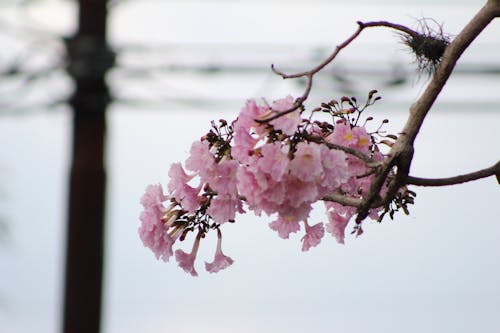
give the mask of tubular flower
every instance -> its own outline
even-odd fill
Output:
[[[203,235],[203,231],[199,231],[197,236],[193,244],[191,252],[187,253],[180,249],[175,251],[175,257],[178,264],[185,272],[190,274],[193,276],[199,276],[194,267],[194,264],[197,254],[199,248],[200,240]]]
[[[233,264],[234,260],[223,254],[221,247],[221,243],[222,235],[220,229],[218,229],[217,232],[218,237],[216,250],[214,260],[210,263],[205,262],[205,266],[206,270],[210,273],[217,273],[217,272],[226,268]]]

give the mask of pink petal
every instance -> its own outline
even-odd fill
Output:
[[[340,215],[335,212],[328,212],[329,223],[326,228],[328,232],[332,234],[336,239],[339,244],[344,244],[345,233],[345,229],[349,221],[350,216],[344,216]]]
[[[187,253],[180,249],[179,249],[175,251],[175,257],[178,263],[179,267],[181,267],[185,272],[190,274],[193,276],[198,276],[198,274],[195,269],[194,267],[195,255],[188,253]]]
[[[280,217],[275,221],[271,222],[269,225],[272,230],[277,231],[279,236],[284,239],[288,239],[290,234],[290,233],[294,233],[299,231],[300,230],[300,226],[298,222],[294,221],[287,221],[284,219]]]
[[[211,263],[205,263],[205,267],[208,272],[211,273],[217,273],[217,272],[226,268],[233,264],[234,260],[229,257],[225,255],[221,252],[217,252],[215,256],[214,261]]]
[[[303,243],[302,247],[302,251],[307,251],[312,247],[317,246],[321,241],[324,235],[324,226],[321,222],[313,226],[308,226],[307,222],[305,222],[306,230],[306,234],[302,239]]]

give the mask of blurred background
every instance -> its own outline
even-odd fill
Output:
[[[191,144],[208,130],[210,119],[234,119],[247,98],[278,99],[288,94],[301,95],[304,81],[285,81],[270,72],[271,62],[286,73],[306,70],[317,64],[356,29],[356,20],[387,20],[416,27],[419,18],[433,18],[453,37],[482,5],[483,1],[386,1],[378,3],[366,0],[222,1],[118,0],[109,2],[107,20],[107,48],[94,53],[95,39],[88,43],[75,37],[82,31],[77,2],[58,0],[0,0],[0,333],[56,332],[63,331],[67,221],[80,219],[79,225],[93,224],[83,203],[100,197],[89,192],[70,196],[70,190],[78,187],[79,166],[97,165],[95,182],[104,196],[104,216],[104,238],[89,242],[78,230],[73,232],[72,244],[82,243],[97,254],[104,243],[102,333],[162,332],[319,332],[499,332],[500,293],[498,255],[500,249],[499,186],[493,178],[447,188],[414,188],[418,197],[409,217],[399,215],[380,224],[367,222],[361,238],[347,237],[345,245],[338,245],[328,233],[318,247],[301,253],[300,234],[283,241],[267,225],[272,219],[245,215],[224,229],[223,250],[236,261],[230,268],[213,276],[203,271],[203,261],[211,261],[215,245],[214,234],[202,242],[197,266],[199,278],[188,276],[174,263],[158,262],[137,236],[140,197],[148,183],[166,183],[169,164],[186,159]],[[477,170],[494,164],[500,156],[498,129],[500,124],[500,25],[495,20],[465,53],[418,136],[411,174],[424,177],[444,177]],[[369,110],[377,120],[390,119],[389,130],[397,132],[405,122],[409,107],[423,91],[428,77],[416,74],[412,56],[393,32],[382,29],[368,29],[316,78],[308,107],[348,94],[362,100],[371,89],[378,89],[383,99]],[[88,113],[103,121],[100,127],[77,127],[76,109],[83,106],[95,111]],[[86,33],[95,37],[103,18],[89,10]],[[320,205],[311,217],[312,223],[326,219]],[[93,64],[79,63],[81,53],[97,57]],[[71,287],[85,294],[90,292],[77,280]],[[110,92],[96,97],[95,86],[108,88]],[[87,264],[81,260],[68,260],[75,268]],[[89,98],[82,101],[75,92],[80,88]],[[71,158],[76,146],[82,154],[80,160]],[[98,73],[106,74],[106,81],[99,81]],[[70,201],[77,212],[70,214]],[[87,133],[80,140],[75,133]],[[101,177],[103,164],[107,177]]]

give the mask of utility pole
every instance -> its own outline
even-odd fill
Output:
[[[79,5],[78,28],[75,34],[66,40],[67,56],[67,71],[74,81],[75,89],[69,103],[73,110],[73,126],[72,159],[69,186],[68,217],[67,230],[64,304],[62,329],[64,333],[99,333],[101,317],[104,235],[105,189],[106,178],[105,169],[105,151],[106,109],[111,99],[105,79],[106,72],[114,65],[114,54],[108,46],[106,35],[107,15],[107,0],[78,0]]]

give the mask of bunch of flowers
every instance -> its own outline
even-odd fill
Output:
[[[211,230],[217,230],[218,240],[214,261],[205,265],[206,271],[213,273],[232,265],[233,260],[221,251],[221,226],[229,222],[234,222],[237,215],[249,210],[259,216],[264,213],[275,218],[269,225],[282,238],[288,238],[291,233],[299,232],[302,224],[305,232],[302,238],[302,250],[306,251],[319,244],[325,233],[325,229],[340,243],[344,243],[345,231],[349,221],[356,213],[356,208],[342,205],[327,199],[330,194],[339,194],[360,199],[369,189],[374,176],[377,163],[383,160],[384,156],[379,148],[380,144],[390,145],[396,137],[392,135],[384,135],[380,128],[370,134],[365,126],[372,118],[368,116],[361,125],[361,113],[380,98],[374,96],[377,91],[371,91],[365,105],[359,106],[355,98],[344,97],[339,101],[333,100],[314,109],[307,118],[303,106],[297,107],[291,95],[270,104],[264,101],[260,105],[254,100],[247,101],[235,121],[231,123],[220,119],[218,123],[212,122],[212,130],[191,145],[190,154],[183,167],[180,163],[175,163],[170,167],[168,189],[166,195],[160,185],[149,185],[141,201],[144,209],[140,217],[141,222],[139,234],[145,246],[150,248],[157,257],[167,261],[174,255],[180,267],[193,276],[197,275],[194,265],[201,239]],[[325,202],[327,221],[310,225],[308,220],[313,204],[320,200]],[[187,253],[180,249],[173,251],[173,245],[178,241],[183,241],[190,232],[196,234],[191,253]],[[371,219],[378,219],[385,207],[371,208],[370,215]],[[317,113],[326,114],[328,121],[312,120]],[[356,223],[353,233],[362,234],[361,223]]]

